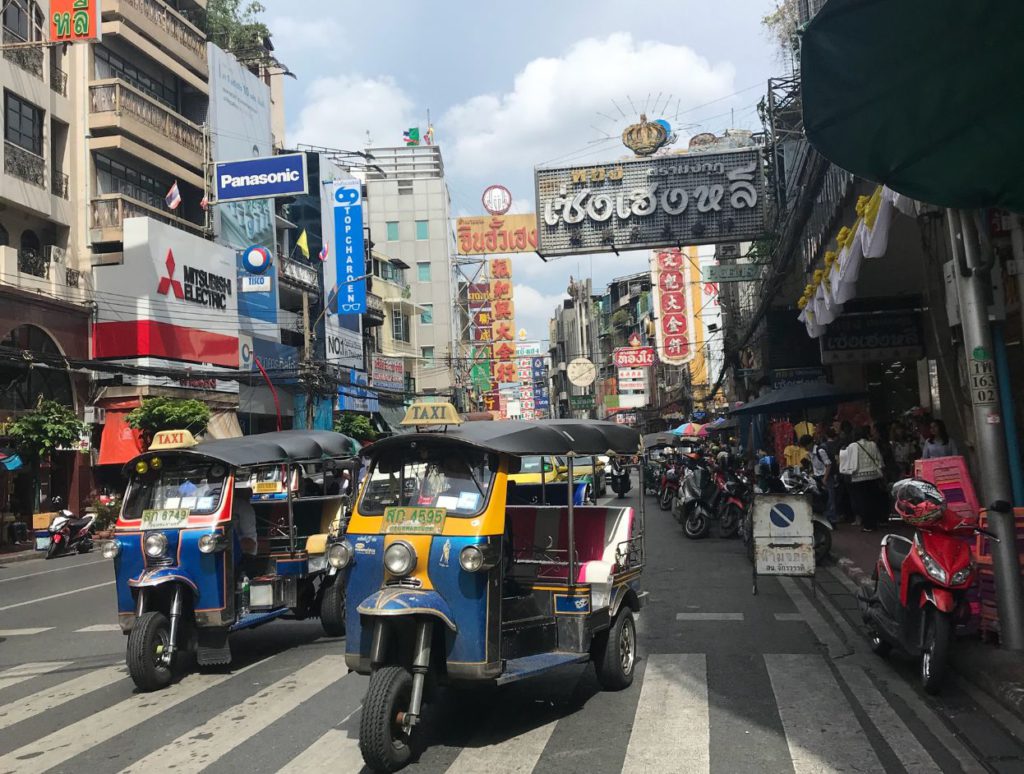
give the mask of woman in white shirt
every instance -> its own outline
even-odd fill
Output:
[[[855,514],[861,517],[862,532],[871,532],[875,530],[880,512],[885,511],[882,483],[884,465],[882,455],[877,445],[871,439],[871,427],[865,426],[858,430],[856,439],[844,450],[845,466],[850,476],[850,496]]]
[[[958,451],[955,443],[949,436],[943,420],[934,420],[930,427],[930,437],[925,441],[922,451],[922,459],[928,459],[957,455]]]

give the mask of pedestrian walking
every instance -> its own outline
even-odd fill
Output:
[[[958,452],[955,442],[950,438],[945,424],[942,420],[936,419],[931,422],[930,429],[930,435],[923,445],[922,454],[922,459],[929,459],[947,456],[956,456]]]
[[[840,461],[841,453],[853,440],[852,424],[845,420],[840,422],[837,418],[831,428],[828,441],[826,445],[835,464],[835,507],[837,518],[849,523],[854,522],[854,514],[850,497],[850,484],[849,475],[844,472]]]
[[[812,472],[819,486],[827,494],[827,502],[825,512],[825,516],[834,526],[838,520],[836,497],[837,481],[836,468],[836,459],[830,451],[830,442],[835,440],[837,435],[834,429],[829,427],[814,445],[811,451]]]
[[[850,495],[852,507],[855,514],[860,516],[862,531],[871,532],[876,529],[879,510],[885,510],[882,503],[884,491],[883,459],[877,445],[871,439],[871,428],[863,425],[858,432],[856,440],[843,450],[844,457],[841,463],[841,471],[845,470],[850,477]]]

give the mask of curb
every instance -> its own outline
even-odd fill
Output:
[[[956,657],[957,649],[954,649],[949,663],[960,677],[975,686],[993,699],[1019,719],[1024,721],[1024,684],[996,679],[985,669],[972,668]],[[833,554],[832,556],[844,573],[859,587],[870,575],[855,564],[851,559]]]
[[[0,553],[0,566],[10,563],[15,563],[44,557],[46,552],[38,552],[32,548],[24,551],[14,552],[8,554]]]

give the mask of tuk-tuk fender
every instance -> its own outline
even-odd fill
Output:
[[[642,606],[642,601],[635,590],[628,585],[616,586],[613,592],[609,612],[610,619],[614,619],[623,605],[624,604],[636,613],[639,612]]]
[[[379,591],[366,598],[357,608],[358,614],[366,616],[405,616],[426,615],[438,618],[454,632],[457,630],[451,610],[446,601],[435,591],[405,589],[401,588],[387,588]]]
[[[146,571],[137,579],[128,579],[128,585],[134,588],[155,587],[166,583],[179,582],[189,587],[198,599],[199,593],[197,584],[191,579],[181,573],[179,568],[161,568]]]

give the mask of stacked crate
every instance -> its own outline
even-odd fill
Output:
[[[991,541],[981,534],[976,537],[975,556],[979,571],[980,613],[980,628],[983,637],[996,639],[999,634],[999,619],[996,601],[996,590],[993,566]],[[1015,508],[1014,513],[1016,543],[1021,564],[1024,568],[1024,508]],[[987,512],[982,510],[979,527],[987,529]]]

